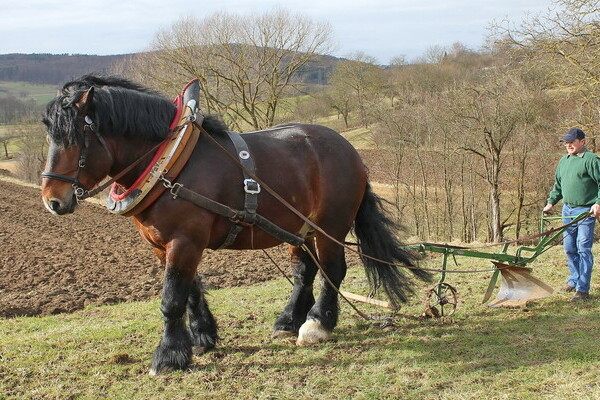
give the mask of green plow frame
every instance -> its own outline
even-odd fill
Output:
[[[569,226],[564,226],[546,231],[546,224],[551,220],[563,218],[541,215],[539,240],[536,246],[518,246],[513,254],[509,254],[511,242],[503,244],[500,252],[494,253],[479,251],[464,247],[431,243],[423,243],[406,247],[411,250],[424,254],[429,252],[442,254],[442,263],[439,281],[427,293],[425,314],[434,317],[449,316],[455,311],[457,303],[457,292],[453,287],[445,282],[447,273],[456,272],[448,270],[448,259],[452,257],[457,266],[456,256],[460,256],[490,260],[495,267],[483,299],[482,304],[490,299],[495,288],[499,277],[503,278],[496,299],[488,305],[494,307],[524,307],[528,301],[549,297],[553,292],[553,288],[531,275],[532,268],[527,266],[550,247],[555,240],[561,236]],[[586,212],[574,217],[573,223],[586,217],[590,213]],[[472,273],[482,271],[463,271]]]

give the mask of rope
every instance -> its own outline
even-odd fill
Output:
[[[390,324],[391,317],[376,317],[370,316],[362,312],[341,292],[337,286],[333,284],[333,283],[325,272],[322,266],[315,255],[310,250],[304,243],[301,248],[308,253],[310,257],[315,264],[319,270],[321,274],[328,283],[344,301],[346,301],[355,312],[362,318],[368,321],[383,321]],[[264,248],[262,251],[267,257],[275,266],[278,270],[289,283],[293,286],[294,284],[285,272],[279,265],[268,253]]]
[[[262,251],[276,267],[279,271],[286,279],[293,287],[294,284],[284,271],[273,258],[269,255],[265,249],[262,250]]]
[[[261,179],[242,165],[237,158],[228,151],[200,125],[194,122],[200,131],[232,161],[237,166],[249,176],[261,185],[261,187],[292,212],[311,227],[333,242],[346,249],[360,256],[378,262],[392,266],[416,270],[421,270],[429,272],[464,273],[474,273],[493,272],[501,268],[493,268],[482,270],[447,270],[435,268],[427,268],[395,263],[379,259],[375,257],[367,255],[349,246],[333,237],[305,216],[288,202],[283,198]],[[585,217],[584,215],[563,226],[526,238],[509,241],[504,244],[508,243],[527,240],[549,234],[572,225]]]
[[[331,280],[328,275],[324,270],[317,258],[307,246],[305,243],[301,247],[304,251],[308,253],[312,260],[318,268],[321,274],[332,288],[333,288],[340,297],[347,302],[358,315],[367,321],[374,320],[374,318],[367,315],[361,311],[345,296],[341,293],[339,289]]]

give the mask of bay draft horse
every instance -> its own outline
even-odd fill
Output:
[[[73,213],[77,204],[77,190],[93,188],[108,176],[113,177],[165,139],[177,109],[172,102],[158,93],[121,77],[87,75],[66,84],[55,98],[48,103],[43,121],[47,129],[49,148],[41,189],[43,201],[48,211],[56,215]],[[365,167],[357,151],[340,135],[327,127],[301,124],[289,124],[243,135],[255,162],[257,175],[285,200],[334,238],[342,242],[353,227],[362,253],[387,262],[413,265],[413,255],[402,249],[395,234],[399,228],[386,214],[381,200],[370,188]],[[161,307],[164,321],[164,334],[154,354],[150,374],[188,368],[193,352],[212,349],[218,340],[217,324],[207,304],[200,278],[195,275],[204,249],[217,249],[224,242],[232,221],[181,199],[173,199],[166,190],[152,205],[132,218],[143,239],[147,240],[165,268]],[[321,277],[321,295],[315,300],[312,284],[319,269],[306,249],[318,255],[318,261],[333,284],[339,288],[347,269],[343,247],[312,229],[279,201],[263,190],[259,195],[258,213],[285,230],[305,237],[305,248],[289,246],[293,274],[293,289],[287,304],[274,324],[274,336],[298,335],[298,345],[309,345],[329,339],[338,319],[338,292]],[[177,182],[194,191],[233,208],[241,209],[244,202],[241,169],[224,155],[206,133],[233,154],[234,150],[223,122],[215,116],[205,116],[202,125],[204,130]],[[412,278],[391,265],[363,257],[367,277],[373,289],[382,286],[393,304],[403,303],[411,292]],[[241,231],[229,249],[263,249],[278,245],[280,241],[258,229],[248,226]],[[116,182],[127,189],[146,168],[144,161]],[[420,269],[411,269],[416,277],[427,281],[429,275]],[[83,150],[86,154],[84,166],[79,161]]]

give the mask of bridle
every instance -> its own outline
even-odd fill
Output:
[[[85,117],[78,117],[78,119],[83,118],[84,123],[83,128],[83,144],[80,148],[80,151],[78,159],[78,167],[74,177],[69,176],[52,172],[42,172],[41,177],[44,178],[53,179],[71,183],[74,189],[74,193],[77,201],[81,201],[91,196],[90,191],[81,183],[79,179],[81,172],[85,167],[87,158],[88,150],[90,143],[90,132],[94,133],[95,136],[107,153],[112,163],[114,158],[106,142],[99,133],[96,128],[96,125],[90,116],[86,115]]]
[[[93,189],[88,189],[79,181],[79,177],[86,164],[87,154],[90,142],[89,136],[88,132],[92,132],[107,153],[112,163],[115,159],[112,154],[106,142],[98,131],[92,118],[87,115],[84,117],[77,117],[84,119],[83,132],[83,145],[80,149],[77,172],[74,177],[69,176],[52,172],[43,172],[41,175],[42,178],[54,179],[66,182],[71,183],[74,189],[74,194],[78,202],[82,201],[99,193],[115,182],[129,172],[155,151],[167,141],[171,139],[172,134],[180,128],[179,126],[169,130],[165,138],[136,160],[113,177],[99,186]]]

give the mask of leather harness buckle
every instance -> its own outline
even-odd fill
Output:
[[[244,191],[249,194],[256,194],[260,193],[261,189],[259,183],[252,179],[244,179],[243,184],[244,182]]]

